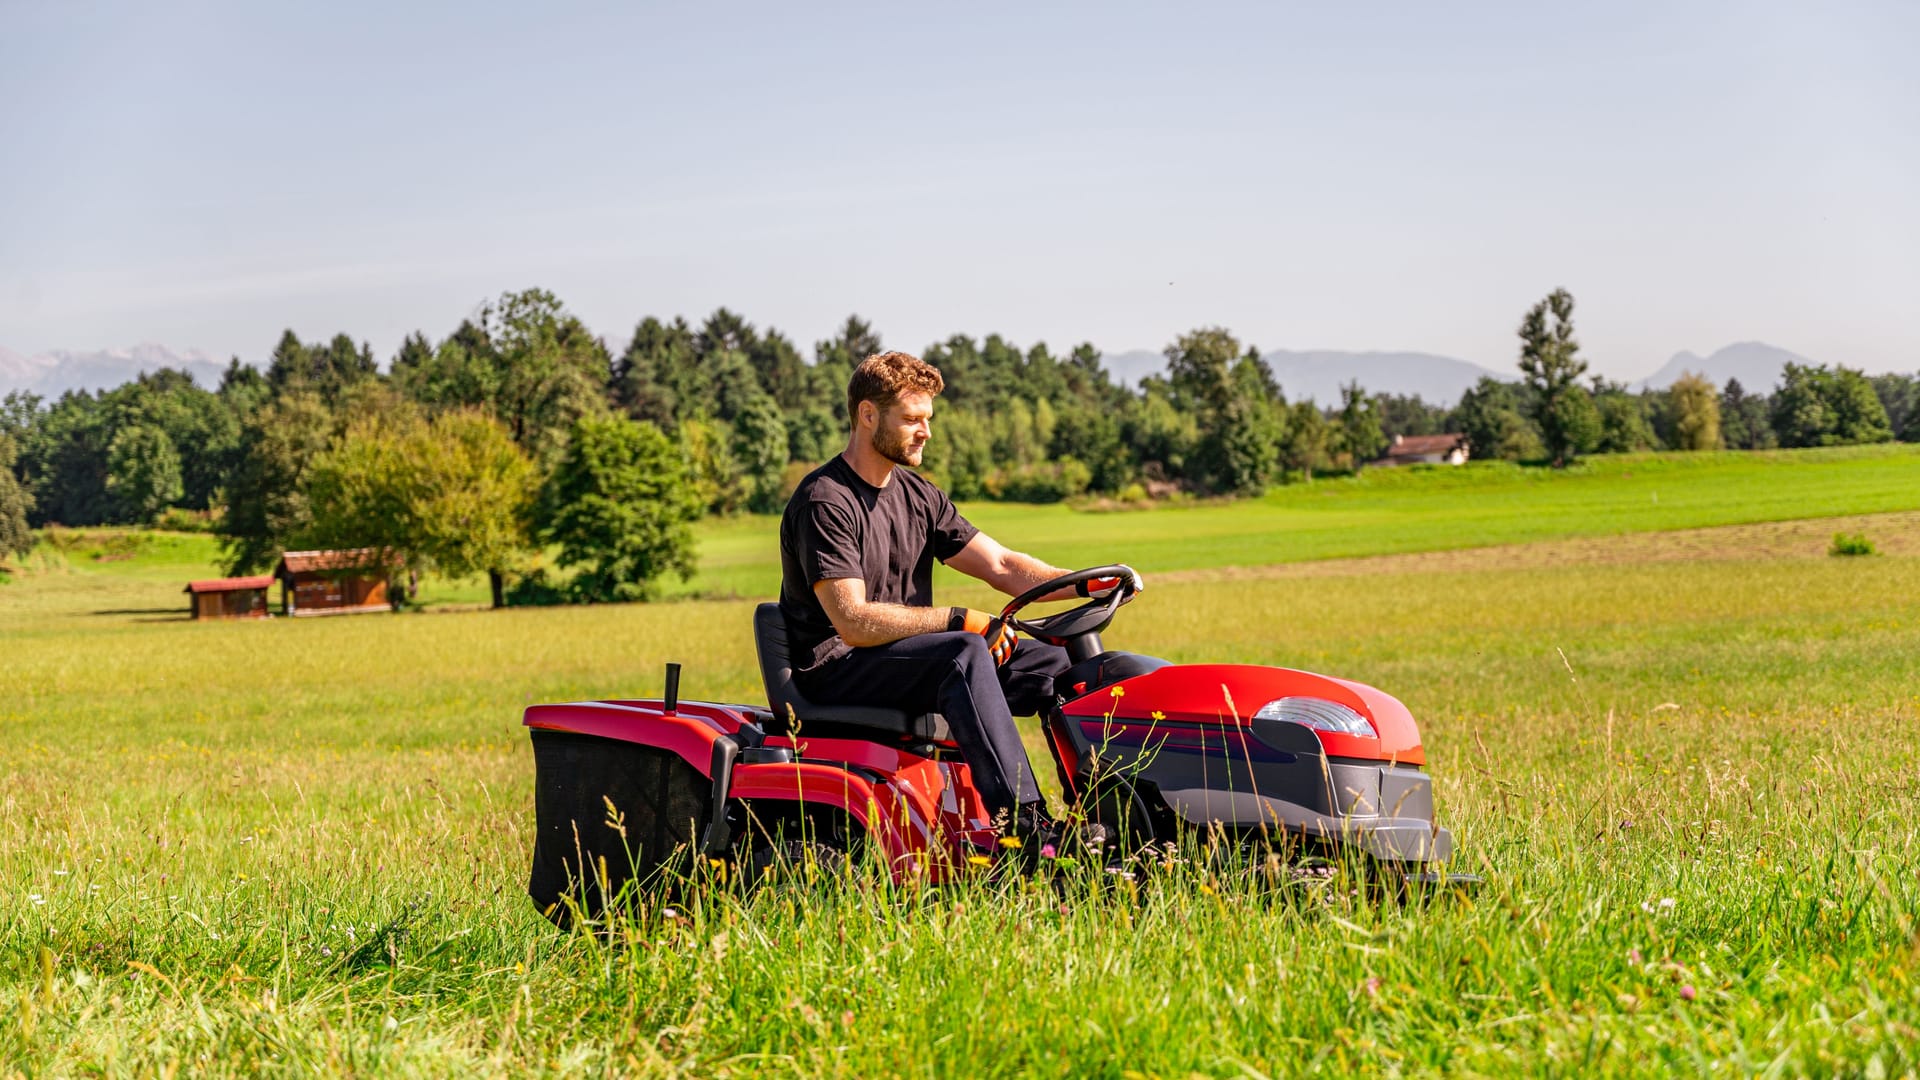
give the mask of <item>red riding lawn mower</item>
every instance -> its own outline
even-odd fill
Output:
[[[533,705],[524,712],[536,758],[536,836],[529,893],[543,912],[563,926],[704,862],[733,867],[748,883],[796,855],[878,858],[897,883],[951,881],[994,852],[998,834],[941,715],[810,703],[794,686],[784,623],[776,603],[757,608],[753,622],[768,704],[717,704],[679,699],[679,664],[668,664],[664,698]],[[1364,684],[1286,668],[1233,664],[1184,665],[1104,647],[1100,636],[1135,593],[1131,569],[1113,564],[1065,574],[1013,599],[1001,613],[1018,632],[1065,649],[1073,665],[1056,680],[1053,704],[1040,720],[1055,760],[1068,813],[1105,859],[1115,859],[1195,834],[1222,836],[1287,853],[1355,858],[1395,879],[1446,883],[1471,879],[1436,872],[1452,853],[1452,834],[1437,824],[1418,726],[1401,701]],[[1021,617],[1039,598],[1093,579],[1117,577],[1124,583],[1108,594],[1051,615]]]

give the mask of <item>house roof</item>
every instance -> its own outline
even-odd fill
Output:
[[[1437,455],[1445,454],[1466,443],[1465,434],[1451,434],[1397,437],[1384,453],[1386,457]]]
[[[258,575],[254,576],[190,581],[183,592],[195,594],[226,592],[247,590],[264,589],[270,587],[275,580],[273,575]]]
[[[321,571],[345,570],[377,567],[383,562],[389,566],[399,566],[402,560],[395,553],[382,560],[376,548],[370,548],[289,552],[284,552],[279,565],[279,572],[297,574]]]

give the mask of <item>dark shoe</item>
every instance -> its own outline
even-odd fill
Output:
[[[1057,856],[1062,834],[1060,827],[1048,815],[1043,803],[1032,803],[1022,806],[1016,816],[1013,829],[1000,839],[1001,856],[1011,861],[1025,872],[1031,872],[1043,861]]]

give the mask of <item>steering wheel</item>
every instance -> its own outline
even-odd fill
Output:
[[[1001,618],[1014,629],[1046,644],[1064,647],[1070,639],[1103,632],[1112,621],[1119,607],[1132,600],[1136,592],[1136,572],[1124,564],[1113,564],[1076,571],[1039,584],[1008,603],[1001,613]],[[1076,607],[1032,620],[1017,617],[1018,612],[1053,592],[1102,578],[1118,578],[1121,582],[1104,598],[1091,599]]]

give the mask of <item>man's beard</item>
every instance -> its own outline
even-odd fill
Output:
[[[919,463],[913,446],[907,438],[896,436],[882,429],[876,429],[871,440],[871,447],[883,457],[898,465],[916,467]]]

